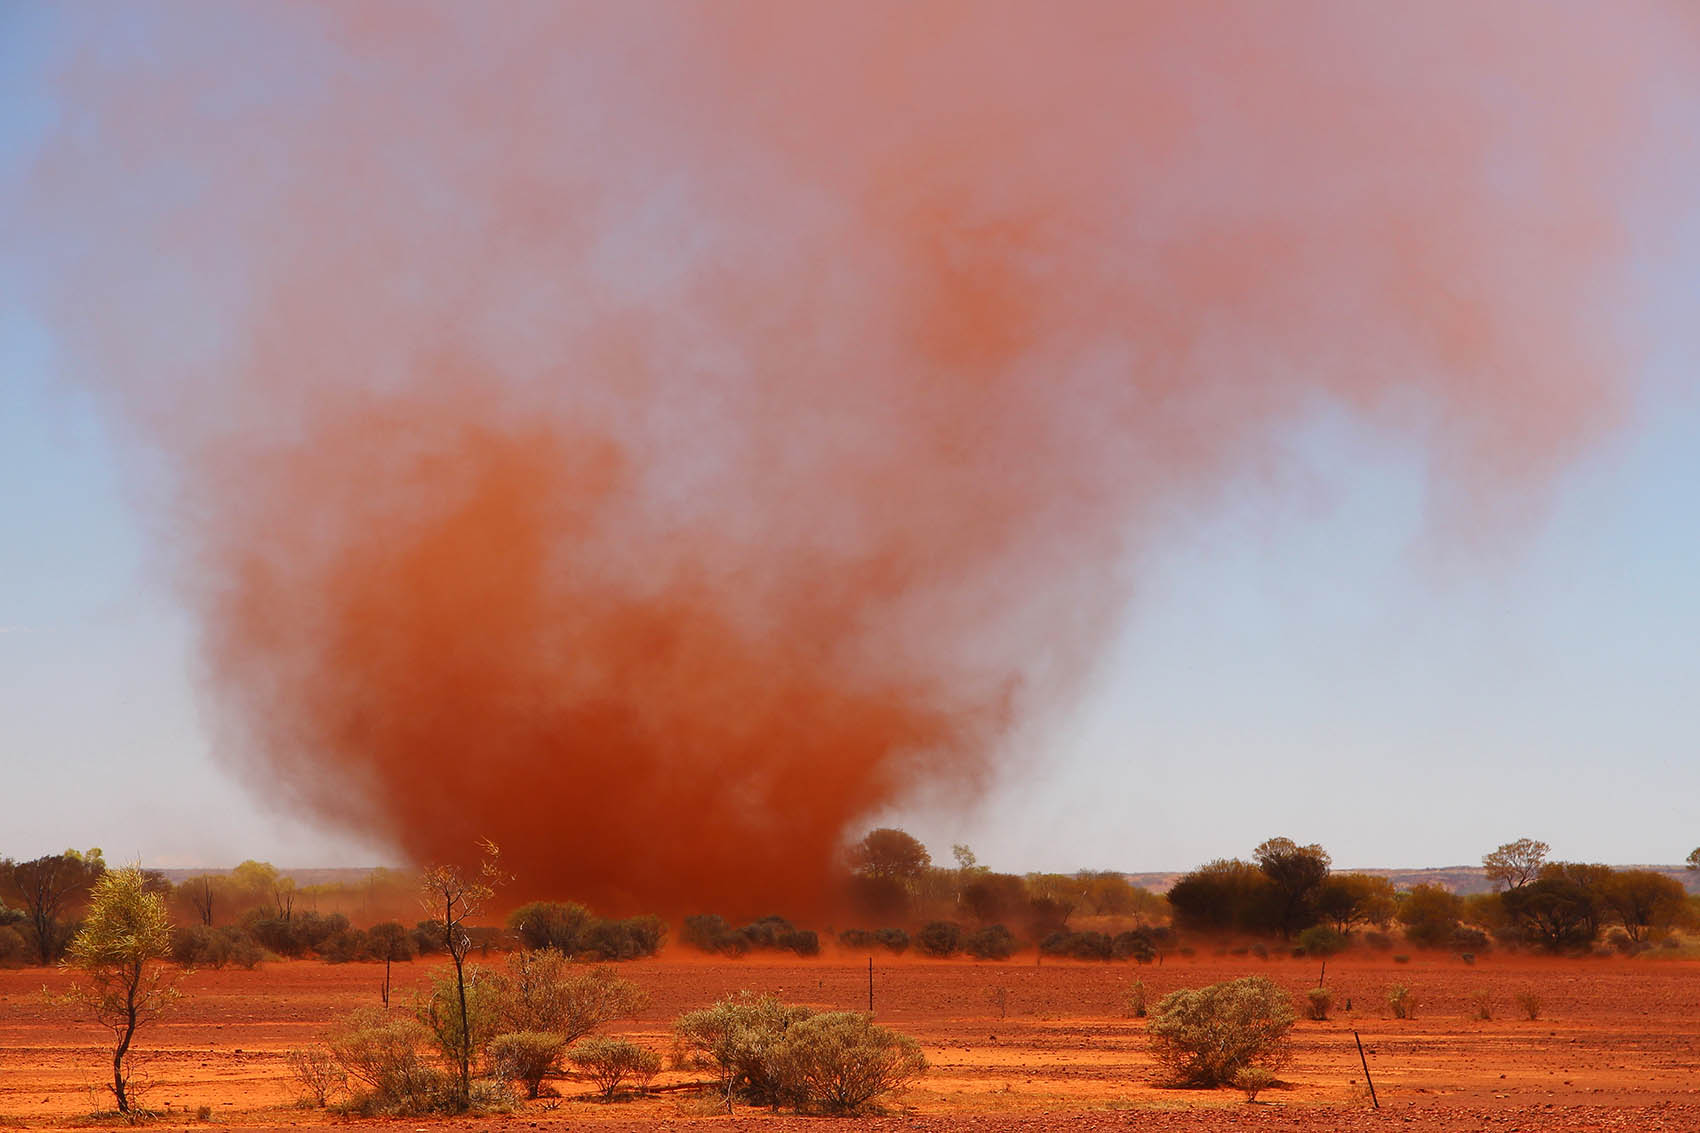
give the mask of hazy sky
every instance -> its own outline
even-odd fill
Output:
[[[1642,359],[1627,420],[1562,470],[1547,497],[1529,500],[1526,527],[1454,539],[1435,532],[1425,451],[1323,403],[1284,435],[1279,465],[1250,467],[1198,512],[1173,516],[1126,566],[1132,596],[1083,696],[1012,735],[1002,780],[979,807],[918,803],[878,819],[909,827],[942,859],[962,840],[994,869],[1175,869],[1246,852],[1272,834],[1323,843],[1339,866],[1471,863],[1496,844],[1524,835],[1546,839],[1559,857],[1631,863],[1680,861],[1700,840],[1700,205],[1635,228],[1630,278],[1606,311]],[[0,247],[0,800],[0,854],[19,857],[86,844],[152,865],[227,865],[250,856],[292,865],[378,863],[389,852],[274,811],[219,759],[196,674],[195,629],[164,574],[156,534],[133,486],[147,466],[100,395],[69,378],[52,328]],[[45,7],[0,6],[0,206],[36,138],[56,120],[47,82],[54,28]]]

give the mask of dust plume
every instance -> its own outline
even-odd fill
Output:
[[[1036,3],[389,4],[164,7],[66,17],[58,122],[32,169],[31,227],[7,230],[42,261],[43,297],[69,362],[112,394],[158,464],[163,529],[203,631],[206,678],[256,789],[332,824],[390,839],[415,861],[464,860],[479,835],[498,840],[528,893],[573,896],[612,910],[802,912],[817,906],[845,832],[925,784],[974,796],[1011,722],[1066,695],[1126,599],[1125,574],[1146,539],[1265,457],[1271,440],[1321,403],[1341,404],[1428,447],[1443,523],[1494,524],[1538,501],[1543,484],[1620,411],[1632,360],[1612,327],[1638,185],[1667,139],[1661,108],[1689,48],[1656,6]]]

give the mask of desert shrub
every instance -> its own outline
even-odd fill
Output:
[[[1114,954],[1113,942],[1108,935],[1100,932],[1062,932],[1053,933],[1041,940],[1039,949],[1043,954],[1085,960],[1110,960]]]
[[[421,1054],[421,1048],[432,1035],[418,1020],[367,1008],[355,1013],[325,1037],[330,1054],[346,1078],[357,1084],[350,1108],[362,1114],[423,1114],[455,1108],[452,1076],[432,1065]]]
[[[346,1087],[348,1075],[336,1059],[327,1050],[315,1049],[294,1049],[286,1052],[285,1061],[290,1074],[304,1090],[303,1101],[321,1108],[325,1106],[331,1094]]]
[[[1397,954],[1392,958],[1396,964],[1409,964],[1412,958],[1407,954]]]
[[[508,925],[527,950],[552,949],[568,956],[574,955],[579,949],[581,938],[593,918],[588,909],[577,903],[538,901],[517,907],[507,918]]]
[[[408,930],[398,922],[391,921],[377,923],[366,931],[367,945],[366,958],[379,962],[411,961],[415,952],[415,944]]]
[[[841,947],[847,950],[868,952],[872,952],[878,945],[877,938],[872,931],[861,929],[850,929],[839,932],[838,941]]]
[[[1145,1018],[1148,1013],[1147,992],[1142,980],[1135,979],[1129,986],[1125,999],[1126,1011],[1128,1015],[1138,1018]]]
[[[1121,933],[1112,939],[1112,956],[1117,959],[1131,959],[1140,964],[1147,964],[1156,959],[1158,952],[1156,942],[1149,930],[1139,929]]]
[[[321,959],[330,964],[341,964],[370,958],[371,944],[368,934],[358,929],[344,929],[334,933],[321,942],[317,950]]]
[[[644,1090],[661,1069],[662,1060],[656,1052],[623,1039],[596,1037],[581,1042],[568,1053],[567,1058],[597,1086],[605,1100],[611,1100],[621,1085],[630,1079]]]
[[[722,955],[740,956],[754,950],[771,951],[790,951],[805,956],[817,955],[819,951],[818,935],[812,931],[798,929],[783,917],[768,916],[736,929],[718,915],[704,914],[686,918],[682,935],[685,942],[701,950]]]
[[[9,925],[0,925],[0,965],[9,966],[21,964],[26,956],[27,946],[25,939],[18,931]]]
[[[909,934],[901,928],[889,927],[877,930],[874,935],[881,945],[894,954],[902,954],[909,948],[911,941]]]
[[[1318,924],[1303,930],[1297,938],[1297,945],[1303,954],[1318,957],[1325,957],[1337,954],[1346,948],[1348,941],[1345,935],[1330,925]]]
[[[492,1020],[500,1030],[510,1032],[548,1032],[561,1037],[563,1045],[570,1045],[609,1021],[638,1013],[647,1002],[647,995],[641,988],[604,967],[586,968],[574,966],[560,952],[546,950],[510,953],[503,972],[493,974],[488,982]]]
[[[1480,990],[1473,994],[1471,1001],[1473,1006],[1475,1018],[1485,1021],[1491,1020],[1493,1016],[1493,997],[1491,992],[1487,990]]]
[[[1249,950],[1252,955],[1261,960],[1268,961],[1270,954],[1268,946],[1261,941],[1252,945]]]
[[[1162,998],[1148,1026],[1153,1053],[1172,1085],[1206,1088],[1230,1082],[1238,1071],[1252,1065],[1276,1069],[1286,1061],[1290,1048],[1289,1032],[1297,1017],[1287,994],[1265,977],[1253,976],[1197,989],[1180,989]]]
[[[999,924],[985,927],[970,933],[963,942],[963,950],[977,959],[1006,960],[1015,953],[1017,945],[1013,935],[1006,926]]]
[[[418,922],[409,935],[416,955],[423,956],[438,954],[444,951],[445,943],[442,927],[434,921],[427,920]]]
[[[1415,1017],[1418,999],[1408,986],[1400,984],[1388,986],[1385,995],[1387,1006],[1395,1019],[1410,1019]]]
[[[917,933],[914,939],[915,947],[925,955],[938,958],[947,958],[955,955],[961,950],[962,938],[962,927],[955,922],[935,921],[927,924]]]
[[[1257,1095],[1263,1090],[1277,1084],[1278,1079],[1274,1071],[1266,1066],[1252,1065],[1242,1067],[1236,1071],[1232,1079],[1232,1086],[1245,1092],[1248,1103],[1255,1102]]]
[[[1490,936],[1482,929],[1473,925],[1460,924],[1453,930],[1450,940],[1450,947],[1456,952],[1474,954],[1490,951],[1492,946]]]
[[[426,992],[415,997],[414,1011],[417,1021],[425,1027],[446,1058],[453,1064],[461,1053],[481,1050],[491,1037],[500,1030],[523,1029],[504,1027],[499,1011],[500,994],[495,973],[479,965],[467,965],[464,972],[465,1014],[461,1012],[459,986],[453,968],[444,968],[433,974]]]
[[[658,916],[646,915],[620,920],[595,919],[585,932],[580,948],[580,956],[601,961],[627,961],[656,955],[664,944],[667,929],[664,921]]]
[[[781,1094],[799,1109],[841,1114],[861,1112],[884,1096],[901,1091],[926,1071],[927,1062],[914,1039],[874,1024],[869,1016],[852,1012],[830,1012],[805,1017],[789,1027],[771,1057],[774,1077]]]
[[[231,947],[229,936],[221,930],[201,924],[176,926],[172,932],[170,950],[171,960],[182,966],[221,969],[230,961]]]
[[[772,995],[755,996],[745,991],[706,1008],[683,1015],[675,1023],[675,1059],[683,1066],[714,1069],[720,1077],[728,1101],[735,1096],[757,1104],[777,1104],[782,1100],[772,1064],[772,1055],[790,1027],[813,1014],[808,1007],[784,1004]]]
[[[1518,993],[1515,998],[1519,1008],[1527,1019],[1531,1021],[1538,1020],[1542,1012],[1543,1004],[1543,998],[1531,988]]]
[[[527,1098],[538,1098],[543,1079],[558,1067],[567,1045],[561,1035],[552,1032],[520,1031],[497,1034],[490,1039],[487,1050],[494,1076],[503,1081],[518,1081],[525,1087]]]
[[[1325,987],[1310,988],[1306,994],[1306,1017],[1314,1021],[1324,1021],[1328,1019],[1333,1002],[1332,992]]]

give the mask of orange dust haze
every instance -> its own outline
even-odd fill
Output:
[[[1632,362],[1612,326],[1640,189],[1664,145],[1662,104],[1692,32],[1657,5],[1288,3],[503,3],[163,6],[91,15],[61,67],[63,116],[35,163],[34,248],[53,248],[43,285],[68,355],[114,393],[151,459],[136,465],[171,502],[161,526],[203,630],[206,679],[230,750],[259,791],[329,824],[391,841],[415,861],[468,861],[480,836],[498,841],[527,895],[577,897],[607,910],[805,912],[818,907],[845,836],[923,787],[973,798],[1012,723],[1061,702],[1125,604],[1130,565],[1158,530],[1270,456],[1272,440],[1321,405],[1340,405],[1430,452],[1442,524],[1478,529],[1526,510],[1554,471],[1614,419]]]

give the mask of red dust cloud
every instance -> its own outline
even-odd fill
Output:
[[[842,840],[922,787],[975,793],[1012,721],[1064,697],[1127,598],[1124,573],[1158,529],[1267,457],[1280,431],[1330,403],[1427,446],[1445,521],[1476,527],[1514,513],[1622,408],[1631,363],[1611,327],[1637,185],[1660,146],[1660,104],[1684,31],[1662,8],[1578,5],[785,3],[236,6],[119,13],[63,66],[65,119],[36,164],[37,209],[60,266],[46,288],[65,339],[158,454],[187,596],[201,619],[209,687],[256,788],[329,824],[390,840],[417,862],[468,860],[482,835],[498,841],[527,895],[576,897],[608,910],[803,912],[820,906]]]

